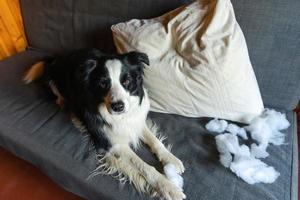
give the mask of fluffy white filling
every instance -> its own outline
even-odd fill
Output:
[[[234,124],[228,124],[227,129],[226,127],[226,131],[227,131],[232,134],[234,135],[238,135],[239,136],[245,140],[247,140],[248,139],[245,129],[238,126]]]
[[[237,176],[241,178],[246,182],[250,184],[261,183],[272,183],[277,179],[280,174],[280,173],[275,170],[272,166],[269,166],[260,160],[255,158],[251,156],[250,157],[236,156],[236,157],[230,166],[231,171],[235,173]]]
[[[215,118],[215,119],[212,120],[207,123],[205,127],[206,127],[206,129],[213,132],[217,132],[220,133],[225,131],[228,125],[227,121],[223,120],[219,120]]]
[[[258,145],[251,145],[251,151],[253,155],[257,158],[264,158],[268,156],[269,155],[266,151],[267,147],[269,143],[276,145],[280,145],[284,143],[284,134],[280,132],[282,130],[287,128],[291,125],[290,124],[286,118],[285,114],[283,114],[274,110],[268,109],[266,109],[261,115],[257,117],[252,120],[249,126],[245,127],[247,131],[249,131],[251,135],[251,138],[257,141]]]
[[[164,172],[167,178],[172,182],[178,187],[182,189],[183,187],[183,179],[181,175],[180,175],[176,172],[176,168],[173,164],[169,163],[164,166]]]
[[[221,134],[215,137],[216,141],[217,148],[220,154],[219,156],[221,164],[226,167],[230,167],[231,162],[233,161],[233,157],[232,154],[236,154],[239,149],[238,146],[238,138],[235,136],[228,133],[224,133],[226,134]]]
[[[262,182],[263,183],[273,183],[277,178],[280,174],[273,167],[269,166],[258,159],[251,155],[249,148],[245,145],[239,145],[238,141],[237,136],[227,133],[216,136],[217,149],[220,153],[220,161],[223,166],[231,168],[229,169],[246,182],[250,184],[258,183]]]
[[[226,130],[228,133],[221,134],[215,137],[217,148],[220,154],[220,161],[222,165],[229,168],[239,177],[249,184],[260,183],[272,183],[277,179],[280,174],[273,167],[268,165],[257,158],[265,158],[270,154],[266,151],[269,143],[276,145],[280,145],[284,143],[284,134],[280,131],[287,128],[291,125],[286,118],[285,114],[267,108],[261,115],[253,119],[249,125],[244,128],[242,128],[234,124],[229,124],[224,120],[212,119],[205,127],[210,131],[221,133]],[[244,141],[248,139],[245,129],[250,132],[251,138],[257,142],[250,145],[251,151],[247,145],[239,145],[237,136],[240,136]]]

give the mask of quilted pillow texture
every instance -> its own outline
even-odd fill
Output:
[[[112,26],[114,40],[119,53],[123,53],[135,50],[148,54],[150,61],[150,67],[145,68],[145,86],[148,90],[151,101],[151,111],[175,114],[191,117],[215,117],[239,122],[248,123],[256,116],[260,114],[264,108],[257,81],[249,57],[246,42],[241,29],[236,20],[232,5],[229,0],[199,0],[189,5],[183,6],[160,17],[143,20],[134,19],[127,22],[117,24]]]

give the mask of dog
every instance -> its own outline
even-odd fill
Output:
[[[158,158],[163,165],[170,163],[176,167],[176,171],[180,174],[184,172],[184,167],[181,161],[171,153],[155,135],[146,122],[150,106],[148,95],[146,90],[143,86],[143,72],[145,65],[149,65],[149,60],[146,54],[138,52],[134,52],[118,55],[110,55],[104,54],[96,49],[85,49],[74,51],[65,55],[54,58],[50,58],[36,63],[25,73],[24,80],[27,84],[32,82],[38,80],[46,84],[57,98],[56,103],[71,113],[76,119],[80,126],[84,128],[90,136],[94,144],[96,149],[103,149],[105,153],[102,159],[104,168],[107,174],[121,173],[132,183],[139,192],[147,192],[154,196],[171,200],[180,200],[185,199],[185,195],[182,190],[169,180],[161,173],[138,157],[131,147],[138,148],[139,141],[143,141]]]

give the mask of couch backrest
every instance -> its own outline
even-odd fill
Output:
[[[150,18],[158,16],[181,5],[191,0],[21,0],[21,6],[27,38],[30,46],[47,51],[57,53],[67,50],[88,47],[97,47],[106,52],[114,52],[114,47],[110,27],[113,24],[134,18]],[[270,106],[287,109],[294,109],[300,97],[300,0],[231,0],[235,9],[237,19],[244,32],[248,45],[250,56],[258,81],[265,105]]]
[[[244,33],[247,42],[251,60],[259,85],[265,105],[288,109],[294,109],[300,98],[300,0],[231,0],[235,9],[236,17]]]
[[[28,40],[31,46],[54,52],[59,52],[72,49],[86,47],[97,47],[105,51],[114,51],[114,47],[110,27],[113,24],[134,18],[150,18],[158,16],[183,4],[185,0],[21,0],[21,4],[25,27]]]

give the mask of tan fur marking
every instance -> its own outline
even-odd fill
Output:
[[[29,70],[26,72],[24,78],[23,76],[23,81],[27,84],[28,84],[41,77],[44,71],[44,64],[46,64],[42,61],[40,61],[31,66]]]
[[[57,99],[56,100],[56,104],[60,106],[60,108],[63,108],[64,106],[64,97],[61,95],[56,86],[53,82],[54,81],[50,81],[49,84],[50,87],[54,95],[56,95]]]
[[[23,81],[27,84],[28,84],[36,80],[41,77],[44,72],[45,64],[45,62],[43,61],[39,61],[30,67],[30,68],[25,74],[23,78]],[[53,93],[53,94],[57,96],[56,103],[58,105],[62,108],[64,107],[64,98],[60,93],[55,85],[51,80],[49,83],[49,85],[50,87]]]

